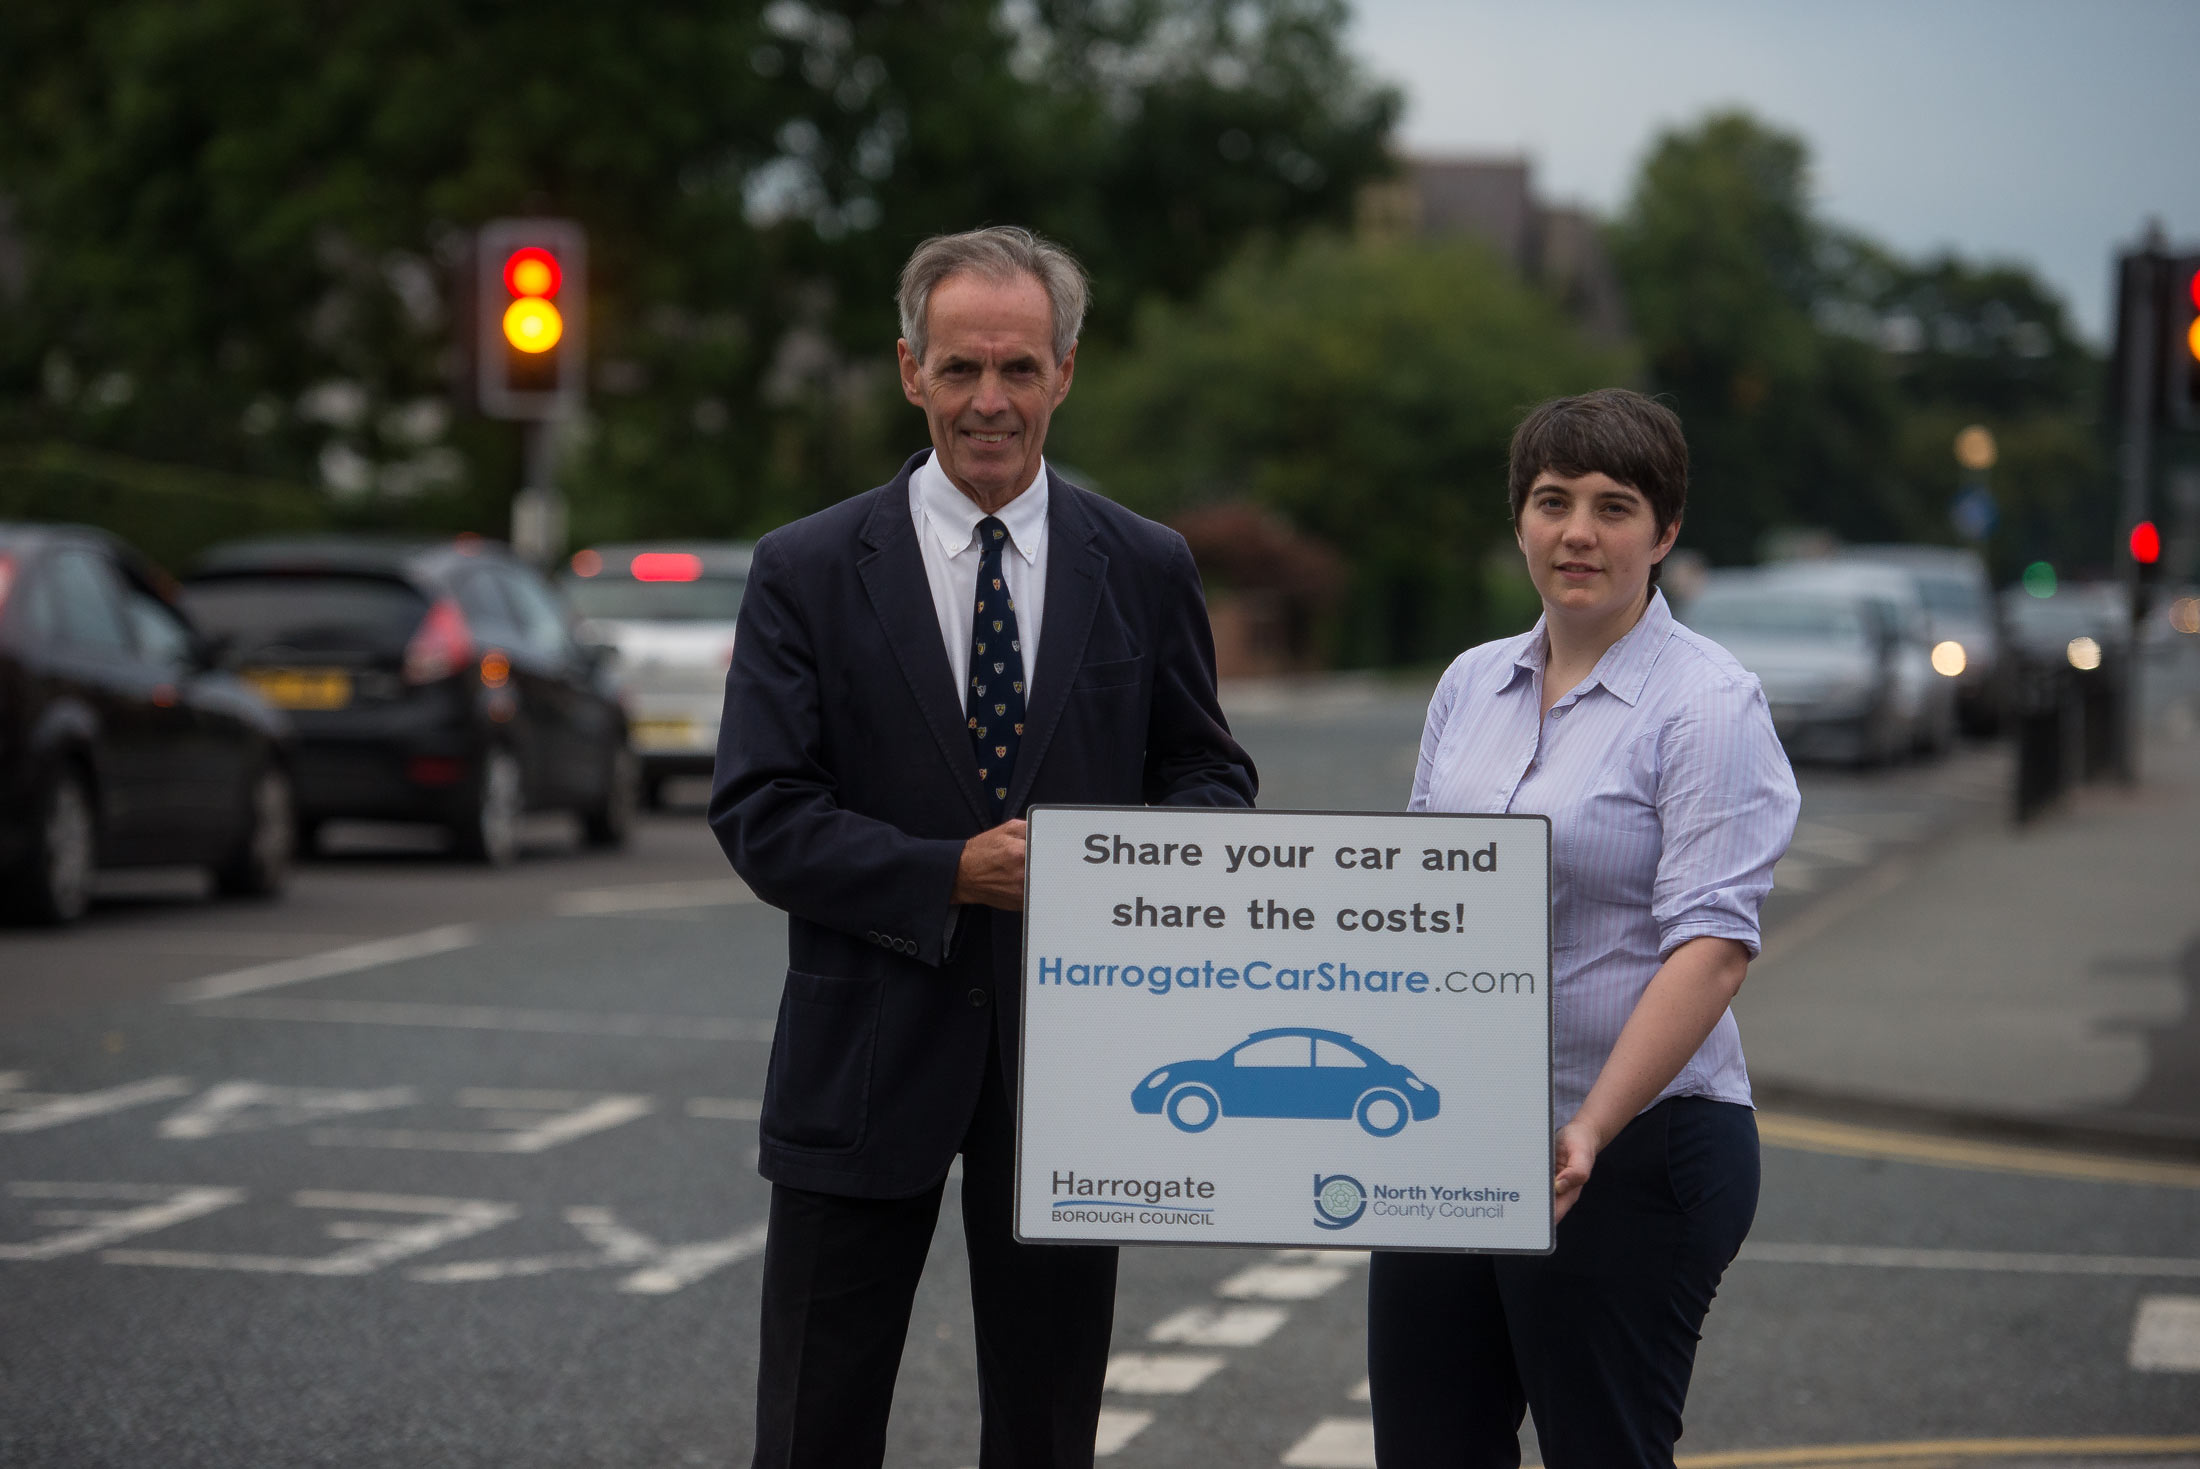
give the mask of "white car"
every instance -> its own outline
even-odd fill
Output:
[[[559,583],[584,623],[583,637],[616,651],[616,681],[627,712],[632,747],[641,761],[644,799],[653,807],[662,804],[664,781],[676,775],[711,775],[737,619],[754,548],[747,542],[652,542],[598,545],[575,553]]]

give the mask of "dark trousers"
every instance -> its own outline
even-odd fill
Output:
[[[1694,1097],[1667,1099],[1638,1116],[1603,1150],[1574,1208],[1559,1225],[1555,1253],[1534,1257],[1376,1253],[1370,1275],[1369,1356],[1377,1461],[1386,1469],[1517,1469],[1522,1459],[1517,1429],[1530,1407],[1549,1469],[1671,1469],[1700,1328],[1722,1275],[1746,1236],[1758,1202],[1759,1164],[1754,1112],[1743,1106]]]
[[[915,1293],[937,1220],[944,1181],[912,1199],[852,1199],[774,1185],[765,1255],[755,1456],[756,1469],[855,1469],[882,1464],[889,1410]],[[1014,1118],[997,1055],[990,1057],[979,1102],[963,1144],[962,1204],[974,1309],[981,1413],[980,1469],[1090,1469],[1112,1325],[1117,1253],[1113,1247],[1027,1246],[1012,1239]]]

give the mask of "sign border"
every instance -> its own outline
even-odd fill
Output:
[[[1373,1247],[1347,1242],[1270,1241],[1128,1240],[1118,1237],[1026,1237],[1021,1231],[1028,1044],[1030,1007],[1025,1001],[1031,942],[1029,907],[1030,863],[1026,860],[1023,918],[1016,980],[1019,1011],[1014,1164],[1011,1203],[1011,1236],[1019,1245],[1044,1246],[1171,1247],[1201,1249],[1313,1249],[1350,1253],[1384,1252],[1459,1255],[1549,1256],[1557,1249],[1555,1220],[1550,1225],[1550,1244],[1538,1249],[1488,1248],[1430,1245],[1385,1245]],[[1026,808],[1025,819],[1040,811],[1135,813],[1154,811],[1193,815],[1207,814],[1363,817],[1433,819],[1465,817],[1483,820],[1539,822],[1545,827],[1546,894],[1556,873],[1552,820],[1542,813],[1331,810],[1218,806],[1118,805],[1043,802]],[[1546,914],[1546,982],[1543,987],[1546,1045],[1545,1074],[1548,1079],[1556,1067],[1551,1018],[1555,986],[1555,914]],[[1544,1089],[1546,1178],[1555,1174],[1555,1110],[1548,1081]]]

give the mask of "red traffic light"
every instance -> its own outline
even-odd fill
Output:
[[[2188,283],[2188,294],[2193,303],[2196,310],[2200,310],[2200,270],[2195,270]]]
[[[2152,521],[2141,521],[2133,529],[2129,538],[2129,548],[2134,561],[2142,565],[2152,565],[2159,561],[2161,550],[2161,539],[2158,529]]]
[[[505,287],[513,296],[522,298],[554,296],[562,282],[562,273],[555,255],[539,246],[527,246],[513,252],[505,262],[503,276]]]

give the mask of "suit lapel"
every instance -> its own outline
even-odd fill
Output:
[[[884,637],[919,708],[925,724],[981,829],[992,821],[981,799],[979,777],[962,710],[950,696],[953,678],[917,542],[908,500],[910,475],[922,456],[905,465],[900,475],[880,492],[860,538],[868,550],[858,561],[858,569]]]
[[[1080,493],[1049,469],[1048,552],[1046,601],[1032,700],[1027,709],[1027,728],[1010,791],[1007,808],[1014,812],[1023,806],[1067,703],[1077,671],[1081,666],[1104,584],[1108,558],[1092,544],[1098,532],[1076,497]]]

